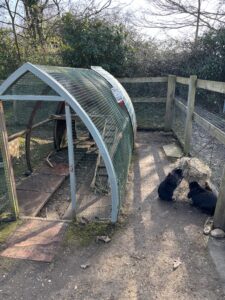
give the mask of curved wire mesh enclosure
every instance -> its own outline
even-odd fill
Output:
[[[92,158],[94,166],[91,172],[91,166],[86,172],[92,173],[91,187],[95,193],[112,195],[112,201],[111,214],[114,222],[117,217],[118,210],[125,193],[128,171],[134,143],[134,137],[135,131],[130,114],[133,109],[129,110],[124,106],[119,104],[112,91],[112,85],[104,78],[99,74],[93,70],[45,66],[34,66],[30,64],[26,64],[20,68],[1,86],[0,93],[0,99],[6,101],[4,106],[7,117],[6,121],[9,135],[15,134],[15,127],[11,125],[13,119],[12,112],[8,103],[12,100],[17,101],[17,108],[16,121],[18,125],[18,129],[25,130],[26,137],[25,144],[29,146],[29,153],[33,150],[35,143],[39,145],[38,134],[43,138],[43,131],[47,141],[46,144],[58,151],[66,147],[75,154],[75,162],[78,156],[77,151],[81,140],[91,145],[88,151],[95,153]],[[73,150],[69,149],[69,137],[65,135],[67,128],[67,112],[65,108],[68,103],[70,106],[73,143]],[[43,128],[42,133],[32,126],[39,122]],[[31,160],[27,167],[32,171],[33,165],[33,157],[27,157]],[[29,142],[27,142],[27,136],[32,131],[33,138],[29,137]],[[77,174],[77,186],[79,186],[79,173]]]

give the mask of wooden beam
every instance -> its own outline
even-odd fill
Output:
[[[11,211],[13,214],[15,218],[17,218],[19,213],[18,204],[17,198],[15,181],[14,176],[13,169],[11,161],[11,157],[9,151],[8,139],[6,126],[5,122],[3,106],[2,101],[0,101],[0,147],[3,159],[4,164],[4,168],[7,186],[9,201],[11,207]]]
[[[55,115],[57,114],[53,114],[49,116],[50,119],[55,120],[66,120],[66,115],[65,114]],[[75,114],[71,114],[71,119],[74,120],[76,119],[77,115]]]
[[[12,135],[8,137],[8,141],[11,141],[17,138],[22,136],[28,132],[30,130],[26,129],[24,130],[23,130],[14,134],[12,134]],[[43,125],[53,120],[51,119],[47,119],[42,121],[38,123],[37,123],[32,126],[32,129],[34,129]]]
[[[221,82],[213,81],[198,79],[197,82],[197,88],[205,89],[211,91],[221,93],[225,93],[225,82]]]
[[[166,103],[166,97],[134,97],[134,98],[132,97],[131,99],[133,103]]]
[[[73,138],[72,127],[72,123],[70,106],[66,103],[65,103],[66,123],[67,132],[68,152],[69,163],[70,181],[71,200],[72,208],[72,212],[74,217],[76,217],[76,200],[77,202],[76,195],[76,178],[75,171],[74,152]]]
[[[187,110],[187,106],[184,106],[186,105],[182,103],[179,99],[175,97],[175,105],[186,114]]]
[[[176,82],[184,85],[189,85],[189,81],[190,79],[189,78],[181,77],[177,76],[176,78]]]
[[[189,88],[188,94],[187,113],[185,126],[184,139],[184,151],[185,155],[188,155],[190,152],[191,143],[192,129],[192,124],[194,109],[195,101],[196,87],[197,81],[197,77],[196,75],[192,75],[191,77],[190,75]]]
[[[116,78],[122,83],[152,83],[150,82],[155,83],[163,83],[168,81],[167,77],[139,77],[137,78]]]
[[[168,78],[167,96],[166,106],[165,123],[165,129],[166,131],[171,130],[172,126],[173,116],[174,104],[175,96],[176,78],[177,77],[173,75],[169,75]]]
[[[214,216],[214,227],[216,228],[220,228],[224,230],[225,230],[225,168],[224,166],[223,174],[220,187],[219,192],[217,203]]]

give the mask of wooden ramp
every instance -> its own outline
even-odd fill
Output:
[[[32,260],[37,261],[50,262],[52,261],[56,253],[60,243],[63,237],[67,224],[62,222],[42,220],[29,220],[19,227],[17,229],[9,238],[6,243],[6,248],[0,254],[1,256],[9,258],[22,259]]]
[[[69,171],[68,164],[63,163],[59,163],[52,168],[44,164],[39,170],[34,172],[31,176],[27,177],[17,188],[17,194],[19,206],[20,215],[36,217],[39,212],[52,195],[59,187],[63,182],[68,175],[69,175]]]

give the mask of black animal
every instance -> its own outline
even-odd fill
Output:
[[[161,182],[158,188],[158,194],[160,199],[163,200],[168,201],[172,201],[173,199],[173,193],[182,180],[183,178],[183,173],[181,169],[177,168],[178,169],[174,169],[171,173],[168,174],[164,180],[164,181]]]
[[[195,206],[199,208],[204,212],[208,214],[213,215],[215,210],[217,200],[217,196],[211,191],[207,188],[209,187],[204,188],[200,186],[196,181],[189,183],[189,187],[190,191],[188,194],[188,198],[191,198],[193,203],[193,206]]]

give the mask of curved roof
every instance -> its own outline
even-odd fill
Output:
[[[133,105],[131,100],[128,94],[124,88],[119,81],[108,72],[101,67],[99,66],[91,66],[91,70],[92,69],[104,77],[113,87],[112,91],[115,97],[117,96],[117,101],[124,101],[124,103],[131,119],[132,124],[134,133],[134,137],[136,134],[137,124],[136,117]]]
[[[111,188],[112,198],[112,214],[111,218],[114,223],[116,221],[120,202],[121,192],[125,185],[133,144],[132,124],[130,120],[129,113],[121,108],[118,104],[112,92],[112,85],[93,70],[46,66],[33,65],[29,63],[26,63],[11,75],[0,87],[0,99],[5,100],[24,100],[61,101],[66,101],[81,119],[90,132],[98,147],[106,167]]]

